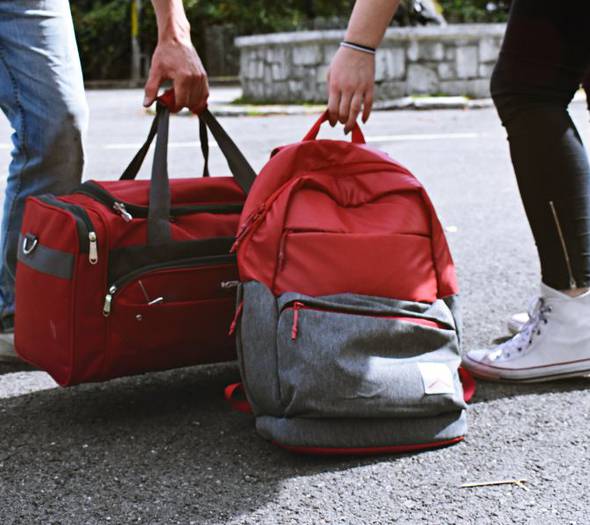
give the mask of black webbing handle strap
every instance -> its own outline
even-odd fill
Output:
[[[156,117],[157,127],[157,136],[153,162],[150,188],[148,218],[148,244],[154,246],[168,243],[172,241],[170,221],[170,214],[171,200],[167,161],[169,121],[170,113],[164,106],[158,104]]]
[[[123,173],[119,180],[134,180],[139,172],[151,145],[157,133],[159,114],[157,112],[151,126],[146,140]],[[209,156],[208,136],[205,122],[200,121],[199,126],[199,137],[201,149],[204,160],[203,177],[207,177],[210,175],[208,170]],[[157,107],[161,107],[159,103]]]
[[[120,180],[133,180],[137,175],[155,137],[157,136],[152,169],[149,200],[148,223],[148,244],[153,245],[159,245],[172,242],[170,219],[171,197],[167,163],[169,123],[170,111],[166,104],[158,102],[155,117],[145,142],[122,175]],[[204,110],[199,116],[200,121],[199,130],[201,148],[205,162],[203,176],[209,177],[208,161],[209,151],[207,128],[209,128],[228,163],[231,173],[246,195],[256,178],[256,174],[244,156],[215,118],[208,110]]]
[[[205,123],[207,127],[215,139],[227,162],[233,176],[246,195],[249,193],[250,189],[256,178],[256,174],[240,150],[207,108],[199,114],[200,121]]]

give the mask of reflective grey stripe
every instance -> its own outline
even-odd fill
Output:
[[[20,234],[19,239],[18,260],[27,266],[37,271],[63,279],[71,279],[73,274],[75,258],[74,254],[69,253],[49,248],[39,243],[32,252],[26,255],[23,250],[24,241],[25,237]]]

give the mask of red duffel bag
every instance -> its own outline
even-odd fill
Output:
[[[235,307],[235,288],[238,279],[234,255],[229,255],[245,197],[255,178],[255,173],[239,150],[208,110],[199,115],[201,147],[205,158],[204,178],[168,180],[167,151],[170,95],[165,102],[161,99],[147,140],[118,182],[87,181],[71,194],[64,196],[45,195],[28,199],[21,233],[17,271],[15,344],[18,354],[25,360],[46,371],[62,386],[98,381],[145,372],[206,363],[227,361],[235,358],[234,342],[228,331]],[[212,133],[228,162],[233,177],[208,177],[207,127]],[[151,181],[134,180],[155,136],[156,142]]]

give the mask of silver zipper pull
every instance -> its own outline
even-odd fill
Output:
[[[105,300],[103,308],[103,314],[106,318],[110,315],[111,311],[112,300],[112,296],[111,294],[107,294],[105,298]]]
[[[115,202],[113,205],[113,209],[122,217],[125,222],[130,222],[133,218],[133,217],[127,210],[125,204],[119,202]]]
[[[112,286],[109,290],[107,295],[105,296],[105,300],[103,308],[103,315],[108,318],[110,314],[112,309],[112,304],[113,296],[117,290],[115,286]]]
[[[90,264],[94,265],[98,263],[98,256],[97,237],[95,232],[89,232],[89,260]]]
[[[239,287],[240,281],[234,280],[230,280],[232,281],[221,281],[220,285],[222,289],[230,289]]]

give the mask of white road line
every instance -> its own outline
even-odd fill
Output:
[[[482,136],[478,133],[441,133],[439,134],[401,134],[395,135],[373,136],[366,136],[366,142],[379,142],[383,143],[387,142],[406,141],[418,141],[455,139],[474,139]]]
[[[425,134],[421,133],[413,134],[404,134],[373,136],[367,136],[366,141],[370,143],[383,143],[403,141],[418,141],[441,140],[450,140],[473,139],[480,138],[482,134],[471,132],[465,132],[463,133],[443,133]],[[137,150],[144,144],[140,143],[114,143],[112,144],[104,144],[102,148],[108,150]],[[191,148],[200,147],[200,143],[196,141],[189,141],[185,142],[173,142],[169,143],[169,148]],[[0,143],[0,149],[12,149],[12,144]],[[214,141],[208,145],[212,148],[218,147]]]
[[[125,150],[129,149],[138,150],[144,144],[140,143],[119,143],[115,144],[109,144],[103,145],[103,149],[112,150]],[[188,142],[170,142],[168,145],[169,148],[191,148],[200,147],[200,142],[190,141]],[[210,148],[213,148],[217,147],[217,143],[211,142],[209,145]]]

